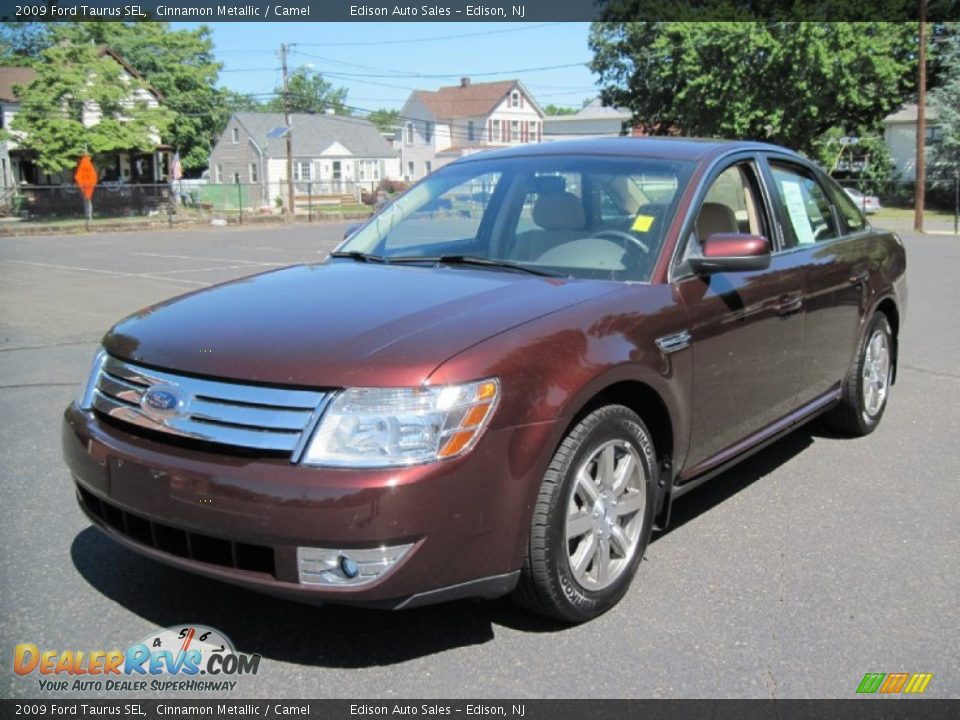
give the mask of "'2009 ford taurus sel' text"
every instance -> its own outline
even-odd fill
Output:
[[[567,621],[586,621],[611,607],[627,592],[654,527],[668,524],[671,504],[688,490],[800,424],[822,413],[849,435],[866,435],[880,423],[893,384],[905,298],[905,252],[896,235],[873,229],[842,189],[802,157],[772,145],[669,139],[607,139],[524,146],[487,152],[452,163],[426,178],[352,234],[325,262],[281,269],[195,292],[143,310],[117,324],[105,337],[85,391],[66,411],[62,444],[82,509],[110,536],[147,556],[208,576],[292,598],[402,608],[464,596],[513,595],[530,608]]]

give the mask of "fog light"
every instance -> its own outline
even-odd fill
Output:
[[[387,574],[400,562],[413,546],[413,543],[404,545],[357,549],[298,547],[297,553],[299,580],[302,585],[325,586],[357,586],[370,583]]]

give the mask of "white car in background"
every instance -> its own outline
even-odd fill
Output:
[[[880,202],[878,197],[865,195],[853,188],[844,188],[847,195],[854,201],[864,214],[872,214],[877,212],[881,207]]]

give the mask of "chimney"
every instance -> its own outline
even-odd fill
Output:
[[[469,77],[461,77],[460,82],[460,84],[461,88],[465,88],[470,86],[470,82],[471,82]]]

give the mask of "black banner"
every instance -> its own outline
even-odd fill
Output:
[[[494,718],[511,718],[515,720],[740,720],[943,720],[960,716],[960,700],[887,699],[864,699],[853,700],[453,700],[364,700],[77,700],[0,700],[0,720],[23,718],[45,719],[50,718],[122,718],[128,720],[151,720],[176,717],[319,718],[326,720],[368,720],[376,718],[452,718],[470,720],[490,720]]]
[[[357,22],[448,22],[521,22],[623,20],[662,20],[699,21],[711,20],[828,21],[911,21],[917,19],[920,3],[916,0],[797,0],[788,3],[783,0],[441,0],[388,2],[379,0],[0,0],[0,20],[10,22],[64,22],[88,20],[115,21],[224,22],[296,22],[319,21]],[[927,20],[933,22],[960,19],[960,0],[927,0]]]

